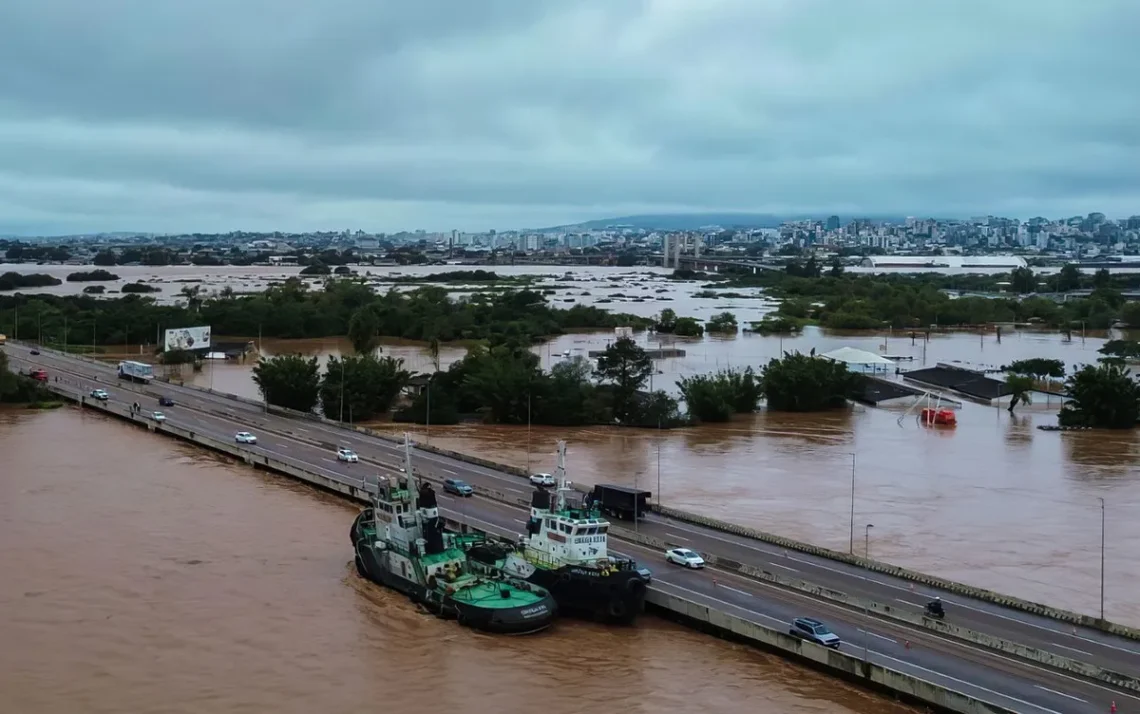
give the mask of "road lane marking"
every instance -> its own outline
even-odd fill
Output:
[[[798,572],[798,570],[789,566],[785,566],[777,563],[768,563],[767,565],[784,569],[793,572]]]
[[[754,594],[746,591],[735,588],[734,587],[718,583],[715,587],[736,592],[736,593],[750,597],[754,597]]]
[[[1064,645],[1057,643],[1049,643],[1053,646],[1090,656],[1096,656],[1091,653],[1086,651]]]
[[[688,542],[690,539],[680,536],[670,532],[666,532],[665,535],[668,537],[676,539],[682,541]]]
[[[925,667],[872,650],[871,652],[877,656],[904,666],[913,668],[944,679],[1016,702],[1053,714],[1063,714],[1055,710],[980,686]]]
[[[1060,696],[1084,703],[1088,703],[1088,700],[1055,690],[1039,685],[1035,685],[1036,688],[1049,693]]]
[[[866,629],[857,629],[858,632],[878,638],[892,643],[897,645],[897,640],[894,638],[865,630]]]
[[[726,606],[745,612],[752,616],[763,618],[782,626],[787,625],[784,621],[774,617],[758,612],[749,609],[741,605],[729,602],[667,581],[654,578],[658,585],[665,585],[717,603]]]
[[[916,603],[899,598],[895,598],[895,601],[901,603],[915,607],[925,607],[925,605]]]

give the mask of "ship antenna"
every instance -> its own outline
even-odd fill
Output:
[[[560,512],[565,510],[565,492],[567,489],[565,464],[566,442],[560,439],[557,443],[557,449],[558,457],[556,469],[557,496],[556,511]]]
[[[406,474],[408,490],[411,496],[411,501],[413,509],[413,513],[417,526],[422,526],[419,511],[418,494],[418,490],[413,468],[412,457],[412,444],[409,432],[404,432],[404,470]]]

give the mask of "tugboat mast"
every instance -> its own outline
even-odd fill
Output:
[[[554,512],[560,512],[566,510],[566,502],[565,495],[570,487],[566,479],[565,457],[566,455],[566,442],[560,439],[557,443],[557,450],[558,458],[555,473],[555,479],[557,486],[557,493]]]

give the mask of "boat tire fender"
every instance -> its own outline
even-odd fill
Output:
[[[355,557],[355,563],[356,569],[358,573],[361,577],[367,577],[362,558],[358,553]]]

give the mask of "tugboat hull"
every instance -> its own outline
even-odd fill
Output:
[[[614,624],[631,624],[643,610],[647,589],[644,579],[637,572],[619,571],[605,575],[572,567],[566,567],[556,570],[537,568],[526,580],[547,589],[564,611]]]
[[[465,590],[451,595],[445,589],[425,586],[416,581],[403,558],[394,558],[391,551],[367,542],[361,523],[368,511],[364,511],[354,522],[350,532],[355,548],[355,566],[360,576],[376,584],[390,588],[405,595],[411,600],[438,617],[457,620],[458,624],[481,631],[498,634],[528,634],[546,629],[554,622],[558,609],[556,601],[549,593],[534,602],[516,605],[498,596],[499,591],[495,584],[489,581],[480,587],[485,596],[464,598]],[[505,588],[508,593],[513,589]]]
[[[469,556],[475,561],[544,588],[550,592],[561,611],[613,624],[631,624],[643,610],[648,584],[642,575],[634,570],[623,569],[607,571],[579,566],[566,566],[556,569],[536,567],[514,553],[505,553],[496,546],[476,546],[469,551]]]

